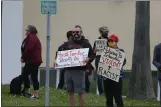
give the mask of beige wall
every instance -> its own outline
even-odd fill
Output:
[[[135,2],[129,1],[131,2],[108,2],[104,1],[98,2],[95,1],[91,2],[87,1],[85,2],[81,2],[79,1],[75,2],[68,0],[60,0],[58,7],[57,15],[51,17],[51,41],[50,66],[52,67],[54,59],[55,53],[59,45],[63,43],[66,39],[66,32],[71,29],[74,25],[78,24],[82,26],[83,27],[84,35],[89,39],[91,44],[93,45],[94,40],[99,36],[98,28],[103,25],[107,25],[110,29],[110,33],[114,33],[119,36],[120,40],[120,44],[119,42],[120,47],[124,49],[126,53],[127,61],[127,65],[126,63],[125,69],[131,69],[132,60],[133,46],[134,31],[135,19]],[[24,29],[29,24],[34,24],[37,28],[39,31],[39,36],[42,43],[43,53],[43,59],[44,63],[42,65],[43,68],[45,66],[46,56],[46,15],[42,15],[40,12],[40,0],[24,0]],[[161,38],[160,36],[161,32],[160,27],[161,29],[161,13],[158,11],[161,10],[161,1],[154,1],[156,2],[151,2],[151,27],[150,31],[151,43],[151,56],[152,58],[153,48],[156,44],[160,42]],[[154,70],[155,68],[152,64],[152,69]]]

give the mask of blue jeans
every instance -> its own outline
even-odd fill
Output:
[[[97,83],[98,89],[100,96],[103,92],[103,85],[102,87],[103,83],[102,85],[103,80],[102,76],[98,75],[97,76]],[[100,58],[100,56],[96,56],[95,60],[95,64],[96,70],[98,69],[98,65]]]

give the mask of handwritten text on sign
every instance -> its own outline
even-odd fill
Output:
[[[102,51],[103,52],[105,46],[106,48],[107,44],[107,40],[105,39],[97,39],[95,40],[96,48],[96,55],[101,55]]]
[[[120,70],[121,70],[125,57],[125,53],[119,50],[120,49],[115,49],[108,47],[107,46],[104,50],[104,51],[101,55],[100,62],[109,66],[114,67],[112,68],[116,68]]]
[[[120,70],[115,68],[113,68],[109,66],[108,66],[105,64],[99,63],[98,72],[97,70],[98,75],[101,75],[107,78],[117,82],[119,81],[120,74]]]
[[[84,48],[82,49],[76,49],[64,51],[58,51],[56,61],[56,68],[61,68],[70,67],[79,66],[83,66],[87,64],[83,63],[84,59],[85,61],[88,56],[89,48]]]

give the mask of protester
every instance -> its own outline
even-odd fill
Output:
[[[104,88],[106,100],[106,106],[109,107],[113,107],[113,97],[114,97],[116,105],[118,106],[116,107],[123,107],[124,105],[122,97],[122,91],[123,79],[122,81],[123,77],[123,67],[122,68],[120,72],[120,75],[119,82],[116,82],[110,79],[106,78],[103,83],[104,83]],[[118,41],[119,41],[118,36],[117,36],[113,34],[114,35],[110,35],[108,38],[108,46],[115,49],[119,49],[120,51],[124,52],[124,50],[119,48],[117,45]],[[125,57],[123,64],[123,66],[126,64],[126,59]]]
[[[33,84],[34,92],[32,96],[29,98],[38,98],[39,83],[38,78],[38,69],[42,62],[42,57],[41,53],[42,49],[41,47],[41,43],[38,37],[37,38],[37,33],[38,33],[36,28],[34,26],[30,25],[29,25],[26,30],[26,37],[23,42],[21,48],[22,55],[21,60],[22,63],[25,63],[24,69],[22,73],[22,74],[24,85],[23,95],[25,95],[29,93],[30,83],[28,76],[31,75],[31,77]]]
[[[64,87],[64,74],[65,70],[64,69],[60,69],[60,80],[57,88],[59,89],[63,89]],[[66,35],[67,35],[67,40],[71,40],[72,38],[72,31],[68,31]],[[59,45],[58,51],[62,51],[64,46],[65,42],[60,46]]]
[[[82,34],[79,35],[84,36],[82,28],[80,25],[75,25],[74,29],[75,28],[79,28],[80,29],[80,33]]]
[[[69,95],[69,101],[71,106],[74,107],[75,105],[75,100],[74,93],[78,93],[78,97],[79,105],[82,107],[84,106],[84,102],[85,86],[85,78],[86,66],[78,66],[76,67],[69,67],[65,68],[65,79],[66,89]],[[67,43],[66,41],[65,45],[64,50],[79,49],[85,48],[89,48],[89,51],[88,58],[83,62],[87,64],[92,62],[94,58],[94,56],[92,48],[89,42],[88,42],[83,39],[82,38],[81,33],[81,29],[79,28],[74,28],[73,31],[72,36],[73,34],[73,39],[68,41]]]
[[[94,68],[90,62],[87,67],[88,67],[87,72],[85,74],[85,89],[86,93],[88,93],[90,88],[90,84],[89,77],[92,73],[92,72],[94,69]],[[89,40],[85,38],[84,34],[83,33],[82,27],[80,25],[76,25],[75,28],[79,28],[81,30],[81,34],[82,38],[83,39],[88,42],[89,42]]]
[[[99,28],[99,31],[101,35],[98,39],[103,39],[107,40],[108,39],[108,35],[109,31],[107,26],[103,26]],[[102,80],[102,76],[97,75],[97,85],[99,93],[100,96],[103,92]],[[94,52],[96,56],[95,60],[95,64],[96,70],[98,69],[98,65],[101,55],[96,55],[97,51],[98,50],[96,46],[96,42],[95,41],[93,48]]]
[[[160,90],[161,88],[161,43],[159,43],[159,44],[155,46],[154,50],[153,61],[153,65],[157,68],[158,72],[157,71],[159,84],[160,86]],[[161,89],[160,91],[160,99],[161,97]],[[160,101],[160,106],[161,104],[161,99]]]

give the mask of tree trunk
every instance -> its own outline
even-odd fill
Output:
[[[134,46],[132,64],[132,69],[130,81],[129,85],[129,89],[127,97],[129,98],[144,99],[151,98],[155,98],[155,94],[154,94],[152,78],[151,72],[151,68],[150,51],[150,38],[149,34],[150,30],[150,1],[136,1],[136,12],[135,27],[135,31]]]

